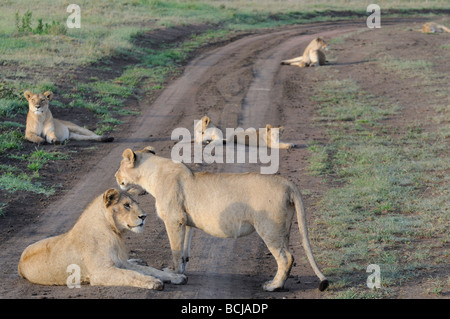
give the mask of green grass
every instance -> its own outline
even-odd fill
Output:
[[[380,64],[383,68],[388,69],[395,70],[403,78],[409,78],[417,76],[424,76],[431,73],[430,70],[433,65],[432,62],[420,59],[414,60],[408,60],[396,58],[389,55],[386,55],[379,59]]]
[[[29,164],[28,163],[28,168],[36,173],[38,173],[41,168],[50,161],[63,160],[68,159],[67,155],[60,152],[48,152],[42,149],[40,149],[36,148],[34,152],[33,152],[29,155],[25,156]]]
[[[24,137],[21,133],[15,130],[11,131],[3,132],[0,135],[0,154],[2,154],[6,152],[6,151],[13,150],[21,149],[22,147]]]
[[[8,156],[21,162],[26,161],[29,172],[26,171],[14,166],[0,164],[0,189],[12,193],[22,191],[45,195],[48,196],[55,194],[55,186],[45,186],[39,179],[39,172],[49,161],[63,160],[68,159],[67,155],[60,152],[48,152],[42,149],[36,147],[34,151],[29,154],[23,154],[19,156],[11,154]]]
[[[0,98],[0,116],[11,118],[15,118],[18,114],[26,114],[28,110],[28,108],[27,104],[22,101],[20,101],[17,99],[4,99]]]
[[[383,297],[391,294],[391,289],[417,276],[425,269],[439,266],[440,252],[449,240],[450,215],[448,179],[445,173],[450,165],[450,160],[446,154],[444,132],[449,128],[440,128],[433,132],[424,132],[420,126],[411,126],[395,137],[389,134],[389,129],[381,120],[399,111],[399,107],[388,103],[382,98],[373,96],[362,90],[352,80],[329,80],[319,87],[313,99],[318,103],[319,123],[327,128],[330,141],[323,145],[315,143],[308,146],[311,154],[309,167],[311,174],[333,179],[340,184],[326,193],[320,203],[320,208],[316,222],[320,226],[312,231],[312,238],[317,240],[319,261],[327,265],[325,272],[336,279],[331,288],[337,298],[367,298]],[[382,289],[372,294],[365,286],[365,268],[370,264],[377,264],[381,267]],[[431,250],[426,245],[421,247],[416,244],[419,239],[439,239],[437,250]],[[426,189],[434,189],[432,194],[424,195]]]
[[[53,186],[49,188],[45,186],[39,182],[32,182],[32,177],[22,173],[22,174],[15,175],[15,174],[10,172],[0,175],[0,189],[12,193],[20,191],[24,191],[38,194],[42,194],[48,196],[55,194],[55,189]]]

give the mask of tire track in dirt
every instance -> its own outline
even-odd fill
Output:
[[[344,23],[339,27],[327,23],[320,25],[303,26],[255,36],[246,37],[201,55],[187,66],[182,76],[169,85],[154,103],[145,107],[142,115],[135,124],[135,131],[129,138],[116,141],[110,152],[62,199],[50,206],[37,224],[24,228],[2,245],[0,256],[0,269],[4,281],[1,287],[0,295],[4,297],[23,298],[35,296],[42,297],[66,298],[73,296],[83,298],[149,298],[240,298],[269,297],[273,295],[261,292],[261,285],[275,274],[276,266],[272,256],[265,256],[267,251],[261,239],[255,234],[235,240],[214,238],[196,229],[192,242],[192,257],[188,267],[189,284],[182,286],[167,285],[163,292],[145,291],[133,288],[87,287],[75,292],[63,287],[43,287],[30,284],[17,276],[17,263],[24,248],[35,241],[64,232],[71,228],[80,214],[91,200],[111,187],[117,187],[113,175],[119,164],[123,150],[128,147],[136,149],[148,145],[154,145],[161,156],[170,156],[170,149],[174,142],[169,140],[172,130],[177,127],[193,128],[193,120],[207,113],[219,127],[264,127],[266,123],[280,122],[280,115],[273,100],[277,96],[271,90],[280,67],[279,62],[286,57],[283,53],[297,47],[302,49],[315,36],[331,37],[361,27],[360,23]],[[158,242],[152,234],[149,243],[142,244],[143,238],[128,236],[132,248],[143,250],[147,248],[153,252],[146,260],[153,264],[170,261],[167,239],[160,224],[153,215],[147,229],[159,223]],[[229,171],[238,172],[260,170],[258,165],[206,165],[200,169],[211,171]],[[143,208],[152,216],[154,200],[147,197],[140,199]],[[161,253],[149,246],[161,247],[167,251]],[[314,273],[309,269],[307,277]]]

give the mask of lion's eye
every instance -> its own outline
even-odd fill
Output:
[[[127,203],[125,204],[124,205],[124,206],[127,210],[130,209],[130,205],[131,204]]]

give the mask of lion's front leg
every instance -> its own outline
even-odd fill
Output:
[[[54,131],[52,131],[47,133],[46,138],[47,143],[51,144],[55,144],[58,141]]]
[[[173,271],[177,273],[184,273],[185,271],[184,249],[184,245],[186,230],[186,224],[185,217],[181,219],[169,220],[164,220],[170,243],[172,253],[173,263]]]
[[[136,271],[146,275],[158,278],[164,282],[168,282],[174,284],[187,284],[187,277],[183,274],[179,274],[171,272],[166,271],[162,271],[152,267],[139,265],[134,263],[127,262],[123,265],[123,269],[124,268]]]
[[[161,290],[164,288],[164,284],[159,279],[152,276],[146,275],[133,270],[116,268],[117,267],[109,267],[107,268],[99,269],[94,272],[90,274],[90,284],[93,286],[128,286],[149,289]]]
[[[27,131],[25,135],[25,138],[31,142],[40,144],[45,142],[45,139],[38,135],[33,132],[29,132]]]

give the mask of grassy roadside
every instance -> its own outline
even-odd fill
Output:
[[[325,272],[335,280],[330,289],[333,298],[370,298],[393,297],[397,293],[396,289],[420,277],[429,276],[428,293],[439,297],[444,287],[450,285],[450,278],[444,270],[450,259],[448,250],[450,219],[448,167],[450,167],[447,145],[449,134],[448,105],[435,106],[436,114],[432,119],[436,124],[432,130],[424,130],[421,123],[411,123],[405,127],[393,127],[384,120],[403,111],[401,106],[363,90],[354,81],[336,73],[318,87],[313,97],[318,106],[318,117],[316,121],[327,130],[329,141],[326,145],[311,144],[310,172],[335,184],[325,195],[319,205],[317,227],[312,232],[311,237],[317,240],[319,259],[326,267]],[[449,88],[438,84],[449,82],[449,75],[431,71],[432,62],[414,61],[390,57],[380,58],[379,67],[395,71],[399,77],[426,79],[425,85],[416,86],[424,94],[432,93],[444,97],[449,95]],[[366,287],[366,268],[371,264],[378,264],[381,270],[381,289],[372,291]]]

